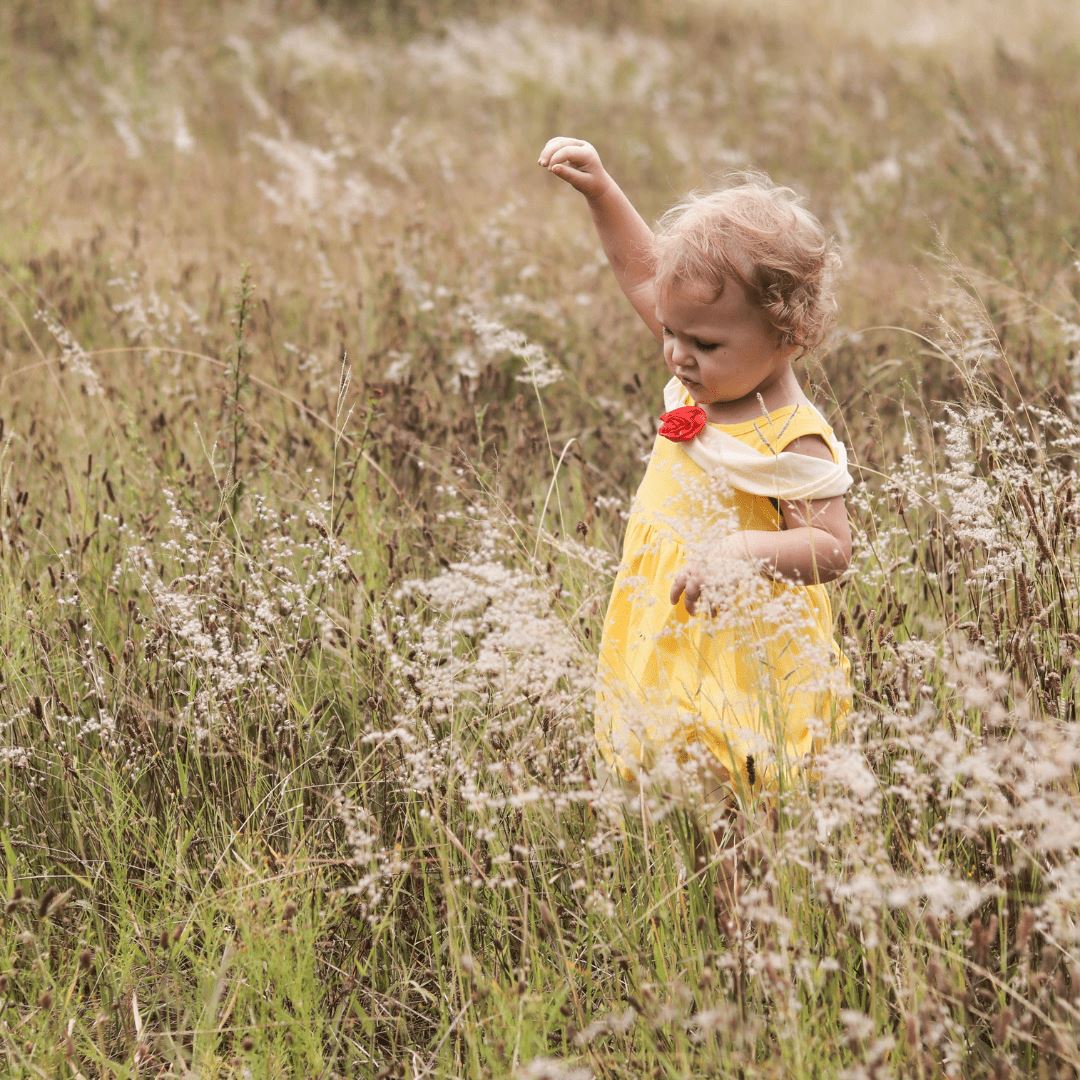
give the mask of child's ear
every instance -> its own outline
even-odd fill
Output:
[[[789,328],[774,327],[775,338],[774,339],[778,348],[782,350],[789,350],[798,346],[793,333]],[[792,362],[798,357],[791,357]]]
[[[800,345],[791,339],[788,333],[781,333],[779,337],[779,348],[788,353],[788,359],[789,363],[794,364],[805,356],[807,351],[805,347]]]

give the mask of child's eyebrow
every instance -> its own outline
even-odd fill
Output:
[[[658,311],[654,311],[654,315],[659,323],[668,329],[676,329],[663,319]],[[703,335],[698,332],[685,330],[679,331],[695,338],[702,339]],[[712,336],[711,330],[707,336]]]

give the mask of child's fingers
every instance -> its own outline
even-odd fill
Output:
[[[567,177],[571,175],[575,175],[577,171],[570,162],[563,160],[558,161],[552,160],[547,167],[548,171],[561,176]]]
[[[688,613],[694,614],[701,591],[701,583],[691,574],[685,571],[680,571],[676,577],[671,592],[671,601],[673,605],[677,604],[681,593]]]
[[[589,172],[595,172],[599,160],[589,147],[578,145],[560,147],[547,157],[547,166],[550,170],[561,165]]]
[[[551,153],[565,145],[583,141],[572,137],[560,136],[556,136],[548,140],[545,144],[540,154],[541,159],[550,156]]]
[[[683,572],[679,572],[674,579],[670,592],[670,598],[672,605],[676,605],[684,587],[685,576]]]
[[[563,179],[571,182],[586,178],[589,174],[564,163],[549,167],[549,171]]]
[[[604,170],[598,154],[591,144],[582,140],[560,137],[548,141],[537,162],[582,193],[590,197],[601,195],[604,185]]]
[[[566,137],[555,137],[547,141],[538,158],[538,163],[547,167],[551,162],[552,156],[558,151],[569,145],[585,145],[582,140]]]
[[[553,152],[549,159],[549,167],[554,167],[560,165],[566,165],[574,168],[585,169],[593,159],[593,155],[589,153],[587,149],[579,145],[567,145]]]
[[[688,582],[684,597],[688,611],[693,614],[700,596],[701,587],[698,581],[692,579]]]

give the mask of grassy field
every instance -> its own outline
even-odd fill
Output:
[[[784,1077],[1071,1077],[1080,1074],[1080,734],[1076,713],[1080,643],[1080,224],[1080,9],[1067,3],[781,1],[770,6],[684,0],[483,2],[6,0],[0,17],[0,799],[0,1072],[9,1077]],[[734,822],[749,879],[733,917],[716,895],[728,867],[682,806],[653,793],[625,805],[594,778],[589,686],[627,511],[651,443],[666,374],[654,343],[617,288],[580,197],[536,165],[538,150],[556,133],[589,139],[647,220],[729,167],[757,166],[800,191],[844,245],[840,326],[801,377],[852,458],[853,566],[829,591],[857,682],[851,739],[822,756],[820,783],[788,789],[775,831],[752,806]]]

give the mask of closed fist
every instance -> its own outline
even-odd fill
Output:
[[[583,140],[561,136],[552,138],[546,143],[539,156],[538,163],[565,181],[589,199],[595,199],[601,196],[612,182],[602,164],[596,149],[589,143]]]

